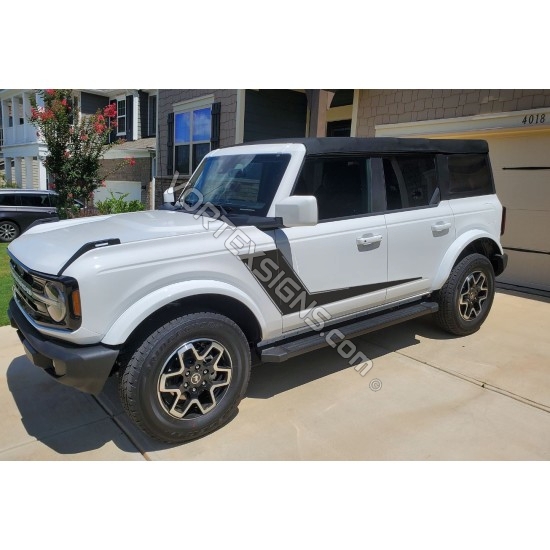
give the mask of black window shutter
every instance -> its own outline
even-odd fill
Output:
[[[218,149],[220,146],[220,130],[221,108],[221,102],[217,102],[212,104],[211,109],[211,150]]]
[[[174,169],[174,113],[169,113],[167,123],[168,130],[167,147],[167,175],[173,175]]]
[[[133,110],[133,97],[134,96],[130,95],[126,97],[126,141],[134,141],[133,128],[134,113]]]
[[[139,91],[139,108],[140,114],[141,138],[148,137],[150,134],[148,126],[148,112],[149,94],[143,91]]]
[[[116,142],[117,140],[117,130],[115,127],[110,133],[109,138],[109,142],[112,143]],[[117,107],[117,102],[116,100],[112,100],[108,103],[113,104]],[[114,122],[117,122],[116,116],[114,119]]]

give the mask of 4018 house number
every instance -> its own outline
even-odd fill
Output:
[[[541,113],[543,114],[540,114],[525,116],[522,121],[522,124],[526,125],[530,125],[539,124],[545,123],[546,119],[546,113]]]

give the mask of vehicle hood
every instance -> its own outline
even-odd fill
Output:
[[[10,254],[27,267],[36,271],[49,274],[57,274],[78,251],[87,244],[115,239],[119,239],[121,244],[140,241],[215,231],[223,223],[208,218],[196,217],[186,212],[156,210],[150,211],[92,217],[41,224],[30,229],[12,242],[8,248]]]

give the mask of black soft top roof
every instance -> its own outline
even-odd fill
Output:
[[[477,153],[488,153],[488,146],[485,140],[448,139],[402,138],[385,137],[373,138],[330,137],[322,137],[318,138],[284,138],[244,143],[243,145],[279,143],[296,143],[303,144],[306,148],[306,155],[357,153],[444,153],[454,154]]]

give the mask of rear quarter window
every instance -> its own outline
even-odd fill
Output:
[[[448,155],[447,160],[449,176],[449,195],[457,195],[470,196],[490,194],[494,193],[494,189],[491,171],[487,155],[479,154],[458,154],[456,155]]]

